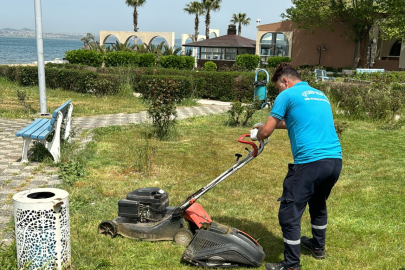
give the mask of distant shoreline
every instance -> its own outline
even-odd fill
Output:
[[[59,37],[43,37],[43,39],[53,39],[62,40],[77,41],[81,41],[81,38],[77,38]],[[24,37],[26,36],[12,36],[0,35],[0,38],[8,38],[25,39],[36,39],[36,37],[30,36]]]

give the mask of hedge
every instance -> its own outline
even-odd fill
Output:
[[[167,55],[165,56],[161,56],[159,60],[159,64],[164,68],[169,69],[178,69],[183,70],[181,69],[191,70],[193,69],[195,60],[194,57],[189,56],[175,55]]]
[[[100,95],[117,93],[120,86],[121,81],[129,82],[133,87],[134,91],[146,93],[145,84],[145,80],[151,79],[147,76],[162,76],[167,78],[174,78],[181,81],[179,93],[181,93],[181,98],[191,97],[190,96],[228,101],[237,101],[252,100],[254,95],[254,90],[255,72],[217,72],[184,70],[168,69],[153,67],[144,68],[122,67],[110,67],[102,68],[86,67],[81,65],[69,64],[62,64],[58,66],[52,65],[46,65],[46,83],[49,88],[58,88],[84,93],[92,93]],[[7,67],[0,68],[0,73],[12,80],[17,81],[22,85],[37,85],[37,67]],[[278,92],[270,82],[267,86],[268,92],[268,100],[271,101],[277,96]],[[304,80],[308,79],[311,84],[314,79],[313,73],[309,70],[299,70]],[[260,72],[258,78],[260,80],[265,80],[264,73]],[[102,78],[101,83],[97,80]],[[271,74],[272,70],[267,70]],[[107,80],[112,80],[108,84]]]
[[[282,62],[291,62],[292,59],[288,57],[276,56],[272,57],[270,57],[267,59],[267,63],[269,67],[276,67]]]
[[[240,54],[242,55],[237,55],[235,64],[238,66],[240,66],[247,69],[248,70],[255,70],[258,66],[260,62],[260,56],[251,54]]]
[[[103,55],[102,53],[90,50],[84,50],[78,49],[80,50],[75,50],[67,51],[66,54],[66,59],[72,64],[80,64],[95,67],[101,67],[103,62]]]
[[[109,52],[104,55],[104,62],[106,67],[118,67],[122,66],[143,67],[148,67],[156,65],[156,55],[152,53],[138,54],[140,53],[125,51],[115,51],[113,52]]]
[[[174,82],[170,84],[177,89],[173,90],[174,99],[177,103],[184,99],[192,96],[192,91],[194,82],[192,78],[183,76],[175,76],[153,75],[143,75],[140,79],[136,84],[134,88],[138,92],[142,94],[144,98],[148,99],[152,99],[155,94],[149,87],[150,85],[154,85],[156,81],[162,82],[171,80],[169,81]]]
[[[355,119],[392,120],[397,115],[403,114],[405,109],[405,85],[397,84],[376,83],[368,85],[352,84],[345,84],[321,84],[319,88],[326,94],[332,103],[337,104],[338,110],[341,113]]]
[[[70,69],[47,67],[45,67],[45,82],[47,87],[52,88],[61,88],[67,90],[83,93],[91,93],[98,95],[114,94],[118,93],[121,82],[121,78],[115,74],[102,74],[87,70]],[[15,81],[24,86],[31,86],[38,85],[38,68],[34,66],[16,67],[4,66],[0,66],[0,76],[6,77],[12,81]]]

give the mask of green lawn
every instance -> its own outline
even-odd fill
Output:
[[[235,153],[246,154],[245,145],[236,142],[240,135],[248,132],[250,128],[234,128],[223,125],[227,118],[225,114],[205,117],[196,117],[180,121],[177,128],[178,140],[160,141],[149,137],[150,127],[143,125],[102,128],[95,130],[94,142],[89,143],[85,151],[78,154],[74,159],[86,167],[86,174],[71,185],[64,184],[60,188],[69,191],[72,253],[72,270],[123,269],[197,269],[180,263],[180,258],[185,248],[168,241],[151,243],[120,237],[110,239],[97,234],[97,227],[101,221],[114,219],[117,215],[117,201],[136,188],[157,186],[167,191],[170,197],[170,205],[174,206],[180,203],[189,195],[215,178],[235,162]],[[327,236],[327,259],[318,261],[304,251],[301,257],[303,269],[405,269],[405,205],[404,201],[405,189],[405,133],[403,128],[398,130],[384,130],[382,124],[336,119],[347,123],[347,128],[341,136],[344,159],[342,175],[329,199],[329,220]],[[287,171],[287,164],[292,161],[289,142],[286,131],[276,131],[261,155],[202,197],[199,201],[210,215],[214,221],[238,228],[255,237],[264,248],[266,254],[265,263],[282,260],[283,242],[277,216],[278,206],[277,198],[281,196],[283,179]],[[72,99],[75,106],[74,112],[75,116],[145,110],[145,106],[138,99],[111,97],[101,98],[56,90],[48,90],[49,107],[59,105],[66,99]],[[4,106],[14,100],[14,108],[21,106],[13,95],[17,86],[0,78],[1,109],[0,117],[27,117],[23,108],[3,110]],[[0,248],[0,269],[18,269],[13,264],[12,250]],[[301,228],[303,235],[310,235],[309,214],[305,212]],[[252,123],[263,122],[268,114],[268,108],[255,115]],[[37,88],[28,88],[34,108]]]
[[[177,205],[193,192],[206,184],[232,165],[235,153],[245,154],[245,146],[238,143],[237,138],[248,130],[244,128],[234,128],[223,126],[226,116],[212,116],[188,119],[180,122],[178,128],[181,137],[176,141],[162,142],[146,138],[141,132],[148,132],[145,126],[100,129],[96,131],[95,142],[90,144],[87,150],[87,175],[72,186],[63,186],[70,193],[72,257],[74,269],[194,269],[178,262],[185,248],[170,242],[143,242],[120,237],[109,239],[97,234],[97,227],[100,221],[117,217],[117,201],[136,188],[156,186],[166,190],[170,196],[170,205]],[[342,174],[329,200],[329,220],[327,238],[327,259],[318,262],[304,251],[302,257],[303,269],[400,269],[404,267],[405,247],[403,240],[405,236],[404,169],[405,136],[403,130],[384,131],[367,122],[348,122],[348,127],[341,137],[344,155],[344,166]],[[202,197],[199,201],[215,221],[243,230],[259,240],[266,253],[265,263],[282,260],[283,241],[277,218],[278,202],[282,189],[282,181],[291,157],[286,131],[275,131],[263,154]],[[303,218],[302,233],[308,235],[310,231],[309,216],[306,212]],[[265,120],[267,112],[262,112],[254,121]]]
[[[74,105],[73,116],[85,116],[120,113],[134,113],[147,110],[147,106],[138,98],[130,95],[122,96],[110,96],[98,97],[91,94],[84,94],[58,89],[48,89],[46,91],[47,110],[51,113],[66,101],[70,99]],[[0,77],[0,117],[5,118],[37,118],[40,110],[39,95],[39,90],[38,86],[32,87],[22,87],[4,78]],[[26,110],[21,101],[19,101],[17,93],[18,91],[26,93],[25,104],[28,110]]]

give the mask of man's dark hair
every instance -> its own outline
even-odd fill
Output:
[[[301,78],[297,71],[295,69],[290,63],[286,62],[281,62],[283,63],[280,63],[274,72],[272,77],[271,80],[274,83],[278,81],[282,76],[292,77],[296,77],[297,79],[301,80]]]

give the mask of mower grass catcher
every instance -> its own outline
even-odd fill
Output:
[[[253,142],[244,140],[250,134],[246,134],[239,137],[238,141],[252,146],[252,151],[247,148],[248,154],[241,160],[239,154],[236,164],[227,170],[207,185],[188,197],[181,205],[174,207],[169,206],[169,194],[162,189],[155,187],[137,189],[127,194],[126,199],[121,199],[118,203],[118,217],[111,221],[104,221],[99,224],[98,233],[108,236],[114,237],[118,234],[129,238],[153,241],[170,240],[187,247],[181,259],[184,262],[197,266],[209,268],[226,268],[242,266],[259,267],[263,261],[265,256],[263,249],[257,241],[246,233],[234,228],[213,222],[204,209],[195,201],[200,197],[253,159],[262,152],[266,143],[261,142],[259,147]]]

